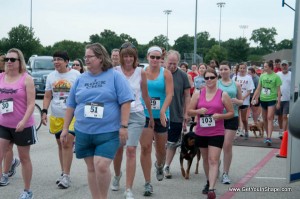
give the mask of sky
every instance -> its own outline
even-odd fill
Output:
[[[136,39],[139,44],[146,44],[156,36],[163,34],[167,36],[167,23],[169,43],[173,45],[176,39],[186,34],[193,37],[195,33],[195,8],[196,0],[32,0],[32,26],[36,37],[40,39],[42,46],[52,45],[56,42],[64,40],[69,40],[82,42],[89,41],[89,36],[93,34],[99,34],[106,29],[113,31],[119,35],[123,33],[127,34]],[[292,39],[294,32],[294,11],[286,6],[282,8],[282,0],[198,0],[197,32],[201,32],[205,31],[209,32],[211,38],[219,39],[220,9],[217,5],[218,2],[226,2],[225,6],[221,10],[221,40],[225,41],[231,38],[235,39],[243,36],[249,39],[253,30],[261,28],[269,28],[274,27],[278,34],[275,38],[277,43],[285,39]],[[0,38],[7,37],[10,30],[20,24],[30,27],[30,4],[31,0],[0,0],[1,4]],[[284,0],[294,9],[296,0]],[[168,16],[163,11],[166,10],[173,10]],[[240,25],[246,25],[247,29],[241,29]],[[255,45],[252,41],[251,46]]]

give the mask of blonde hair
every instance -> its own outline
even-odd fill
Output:
[[[6,53],[15,53],[17,54],[19,58],[18,57],[19,61],[19,73],[23,73],[26,72],[26,65],[23,53],[21,52],[22,51],[16,48],[12,48]],[[6,71],[7,69],[7,67],[5,65],[5,72],[8,72]]]

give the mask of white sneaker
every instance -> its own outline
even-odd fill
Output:
[[[70,187],[71,185],[71,183],[70,176],[66,174],[65,173],[62,177],[61,181],[58,183],[58,187],[64,189],[66,189]]]
[[[124,198],[127,199],[134,199],[133,194],[131,190],[132,189],[127,189],[124,193]]]
[[[120,182],[119,184],[122,175],[122,171],[119,176],[114,176],[113,181],[111,186],[111,190],[114,191],[118,191],[120,188]]]
[[[223,173],[221,182],[224,184],[230,184],[231,182],[230,178],[229,177],[226,173]]]

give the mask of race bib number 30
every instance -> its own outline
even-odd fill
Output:
[[[96,103],[92,102],[94,103],[89,102],[88,104],[87,102],[84,108],[84,115],[85,117],[96,118],[103,118],[104,107],[103,103]]]
[[[154,110],[159,110],[160,108],[160,98],[158,97],[156,98],[151,98],[150,100],[151,104],[151,108]]]
[[[7,99],[0,100],[0,113],[3,114],[9,113],[13,112],[13,99],[11,98]]]
[[[212,115],[202,115],[204,116],[200,116],[200,122],[199,120],[200,127],[206,128],[207,127],[214,127],[215,125],[215,121],[212,117]]]

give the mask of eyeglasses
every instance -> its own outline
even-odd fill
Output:
[[[217,77],[215,76],[207,76],[209,77],[204,77],[205,80],[210,80],[208,79],[213,80]]]
[[[72,64],[72,66],[80,66],[80,64]]]
[[[88,56],[84,56],[83,58],[84,60],[91,59],[93,57],[97,57],[94,55],[90,55]]]
[[[150,59],[154,59],[159,60],[161,59],[161,56],[158,56],[150,55]]]
[[[21,59],[16,58],[4,58],[4,62],[9,62],[7,61],[14,62],[16,61]]]
[[[129,48],[136,48],[132,43],[128,42],[123,44],[122,45],[120,48],[120,52],[122,49]]]
[[[64,59],[59,57],[55,57],[57,58],[53,58],[53,62],[56,61],[64,61]]]

